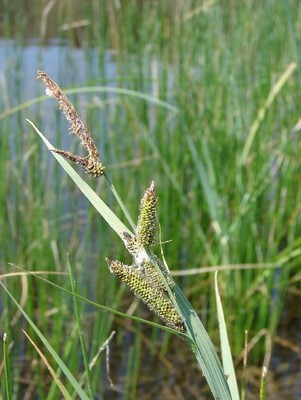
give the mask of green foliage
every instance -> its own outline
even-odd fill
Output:
[[[126,255],[121,241],[103,222],[48,154],[24,119],[30,117],[56,146],[77,151],[73,140],[65,135],[67,129],[54,101],[41,94],[41,86],[26,85],[35,81],[36,69],[59,70],[55,78],[75,102],[77,110],[91,132],[107,170],[134,220],[138,217],[137,199],[153,178],[157,184],[160,226],[164,253],[172,272],[185,272],[197,268],[200,273],[208,266],[223,266],[227,269],[218,275],[231,348],[235,357],[243,350],[244,330],[248,329],[250,340],[264,328],[274,334],[288,287],[298,284],[297,272],[300,264],[300,178],[300,67],[292,73],[278,92],[273,90],[291,63],[300,64],[299,3],[294,1],[268,0],[264,2],[208,2],[160,0],[156,1],[56,2],[48,14],[42,12],[43,2],[32,0],[33,7],[24,2],[3,2],[3,37],[16,39],[7,45],[1,67],[0,132],[0,261],[3,274],[16,272],[9,263],[37,272],[46,271],[53,274],[47,277],[60,287],[69,287],[68,278],[55,273],[66,271],[66,252],[73,256],[80,295],[120,310],[129,306],[117,281],[113,282],[104,260],[105,256],[123,260]],[[38,326],[76,375],[80,374],[81,357],[73,329],[75,323],[70,296],[54,287],[46,286],[36,279],[19,275],[5,277],[5,284],[26,309],[28,315],[36,317]],[[217,331],[213,273],[174,277],[212,334]],[[14,345],[11,353],[16,360],[23,354],[35,361],[36,353],[28,343],[23,348],[23,336],[19,335],[23,320],[4,294],[4,310],[1,316],[1,323]],[[103,310],[92,311],[87,305],[85,324],[87,335],[92,338],[87,349],[90,356],[96,354],[99,346],[109,335],[114,317]],[[30,59],[24,56],[27,35],[47,42],[47,36],[63,39],[66,46],[60,47],[59,57],[48,66],[43,56],[43,47]],[[50,388],[41,384],[49,374],[42,369],[12,368],[12,383],[35,379],[39,385],[38,394]],[[127,220],[102,180],[88,180],[89,184],[126,226]],[[118,358],[125,373],[146,371],[148,363],[139,362],[137,352],[131,350],[129,359]],[[99,389],[100,396],[106,393],[102,359],[92,373],[92,384]],[[250,354],[249,363],[261,363],[264,345],[261,340]],[[13,384],[14,396],[22,398],[27,385]],[[79,20],[88,22],[86,26],[60,29],[65,25]],[[158,333],[153,333],[152,355],[157,347]],[[128,393],[140,393],[127,379]],[[52,385],[49,399],[60,396]],[[83,59],[79,61],[78,44],[83,51]],[[137,336],[134,348],[138,348],[141,337]],[[121,333],[117,342],[122,348],[123,340]],[[108,68],[108,61],[114,68],[112,75]]]

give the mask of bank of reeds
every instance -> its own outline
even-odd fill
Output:
[[[67,90],[94,137],[113,182],[132,216],[138,217],[137,199],[153,178],[156,182],[159,201],[159,217],[164,253],[174,277],[215,339],[216,319],[213,270],[222,265],[220,287],[232,351],[238,360],[244,346],[244,331],[248,329],[250,338],[261,338],[251,352],[249,362],[261,362],[270,336],[275,332],[287,288],[291,285],[300,261],[299,124],[298,100],[300,96],[299,70],[294,68],[294,62],[299,63],[297,25],[298,5],[293,2],[285,4],[270,0],[263,6],[250,6],[249,2],[227,5],[210,2],[202,8],[195,2],[132,2],[130,7],[123,2],[108,2],[104,8],[94,2],[89,5],[78,5],[72,10],[57,4],[43,20],[43,31],[53,31],[57,20],[61,24],[80,19],[90,21],[86,26],[54,31],[66,44],[56,53],[52,68],[57,72],[55,78]],[[0,190],[1,265],[3,272],[17,274],[4,279],[6,285],[64,360],[70,360],[68,367],[76,376],[82,369],[72,309],[72,297],[53,287],[47,287],[35,278],[22,276],[9,262],[36,273],[47,271],[47,279],[69,289],[67,276],[53,274],[67,271],[66,252],[70,253],[74,262],[78,293],[92,301],[125,310],[133,300],[111,277],[104,261],[105,256],[130,262],[117,238],[101,221],[57,165],[52,162],[41,143],[25,122],[25,117],[33,120],[56,147],[78,151],[75,142],[67,139],[65,133],[68,129],[55,107],[45,103],[46,98],[34,84],[36,69],[47,66],[42,47],[37,50],[29,73],[25,40],[29,17],[21,5],[15,9],[4,7],[3,32],[7,38],[14,36],[16,40],[6,45],[1,85]],[[48,372],[35,366],[41,361],[20,331],[23,326],[31,338],[35,334],[3,293],[2,323],[12,346],[10,353],[23,363],[13,364],[14,390],[33,391],[43,399],[50,386],[49,398],[56,398],[58,390],[47,381]],[[119,352],[113,371],[123,370],[128,379],[124,387],[129,398],[135,398],[140,375],[147,363],[142,366],[144,335],[130,336],[130,352]],[[113,323],[113,315],[85,306],[83,322],[91,360],[107,338]],[[148,345],[152,355],[146,362],[156,366],[156,347],[159,339],[162,346],[161,359],[165,363],[168,340],[152,328]],[[125,219],[102,181],[91,180],[90,184],[125,224]],[[94,365],[91,383],[98,393],[106,393],[106,375],[100,361]],[[116,322],[129,330],[142,328],[117,318]],[[36,4],[34,18],[35,24],[43,10]],[[38,35],[42,26],[31,24],[33,34]],[[117,344],[127,339],[119,330]],[[153,387],[140,381],[140,389]],[[187,363],[179,360],[179,370]],[[79,57],[78,44],[84,49]]]

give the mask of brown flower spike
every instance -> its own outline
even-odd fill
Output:
[[[98,151],[92,138],[90,133],[85,126],[71,103],[60,88],[47,74],[40,70],[37,71],[38,77],[42,79],[46,86],[46,94],[54,98],[58,101],[61,110],[70,124],[70,128],[76,136],[80,139],[83,146],[88,152],[88,157],[81,157],[66,151],[54,148],[52,151],[63,156],[69,160],[78,164],[89,174],[94,177],[101,177],[104,173],[105,169],[100,160]]]

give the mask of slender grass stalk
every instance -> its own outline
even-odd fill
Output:
[[[265,400],[266,398],[266,381],[267,369],[268,368],[264,367],[262,369],[261,381],[260,388],[260,394],[259,399],[261,400]]]
[[[218,201],[216,192],[214,190],[214,186],[209,180],[206,170],[205,166],[200,158],[195,145],[190,135],[187,135],[186,138],[191,155],[196,167],[196,171],[199,177],[199,180],[202,186],[203,191],[205,200],[206,200],[209,211],[210,216],[212,221],[219,221],[220,219],[218,213]]]
[[[93,368],[96,364],[98,360],[101,353],[105,350],[106,350],[106,367],[107,377],[111,387],[113,387],[114,386],[110,376],[109,359],[109,355],[108,357],[109,351],[109,343],[112,339],[114,336],[116,332],[114,330],[105,341],[106,342],[102,343],[97,352],[89,364],[89,369],[91,372]],[[81,377],[79,381],[80,384],[83,385],[86,379],[86,373],[84,373]],[[73,398],[77,397],[76,396],[76,393],[74,393]]]
[[[128,398],[137,398],[137,392],[139,384],[140,376],[139,374],[141,361],[143,356],[142,352],[143,352],[142,342],[141,337],[142,339],[142,335],[138,335],[138,338],[133,349],[134,351],[133,363],[131,371],[128,381],[131,383],[130,393],[130,397]],[[141,326],[140,329],[142,328]]]
[[[132,218],[125,205],[120,197],[111,180],[106,170],[104,173],[104,177],[106,180],[108,184],[111,191],[120,207],[127,219],[133,231],[135,231],[136,227],[136,226]]]
[[[3,335],[3,344],[4,362],[5,380],[6,396],[7,400],[12,400],[13,397],[11,376],[10,365],[9,354],[7,342],[7,336],[5,332]]]
[[[83,332],[83,328],[81,318],[78,301],[78,298],[75,296],[73,296],[74,307],[77,325],[78,335],[80,342],[83,359],[85,369],[87,384],[87,389],[90,399],[94,399],[94,396],[91,379],[91,374],[89,364],[87,351]],[[68,265],[70,281],[71,289],[73,294],[77,293],[76,292],[75,287],[75,283],[72,264],[71,261],[69,253],[67,256],[68,260]]]
[[[266,113],[281,90],[284,85],[297,67],[297,65],[295,62],[291,62],[272,88],[262,108],[259,109],[257,116],[253,123],[251,127],[244,147],[241,156],[241,165],[245,164],[251,148],[253,142],[261,124],[265,117]]]
[[[171,112],[177,113],[179,112],[178,108],[152,96],[137,91],[121,88],[117,88],[105,86],[94,86],[92,87],[84,87],[80,88],[68,89],[64,90],[65,95],[66,94],[95,93],[109,93],[129,96],[143,100],[163,108]],[[39,103],[50,99],[47,95],[42,95],[44,96],[39,96],[21,103],[14,107],[12,107],[0,113],[0,120],[2,120],[33,105],[39,104]]]
[[[73,400],[72,399],[66,388],[61,381],[49,362],[48,361],[46,357],[36,344],[24,330],[23,331],[24,334],[30,342],[38,353],[46,366],[51,374],[53,378],[53,380],[56,384],[64,397],[64,399],[71,400]]]
[[[97,308],[108,312],[121,317],[130,319],[139,323],[147,324],[153,327],[162,329],[170,333],[175,333],[180,335],[184,338],[189,339],[189,338],[186,334],[174,329],[167,326],[162,325],[136,316],[127,314],[107,306],[102,305],[84,297],[65,288],[35,273],[28,271],[23,270],[25,274],[32,276],[48,285],[49,285],[63,292],[72,296],[76,296],[80,300]]]
[[[76,329],[74,326],[73,328],[70,335],[69,334],[69,339],[64,347],[63,353],[60,355],[62,359],[67,359],[71,356],[72,352],[72,349],[74,345],[75,335]],[[55,381],[53,381],[47,393],[47,396],[45,400],[55,400],[57,397],[57,386]],[[62,376],[62,371],[60,367],[58,367],[55,373],[60,378],[61,374]],[[80,386],[82,386],[82,382],[79,382]]]
[[[248,350],[248,332],[246,329],[245,334],[244,350],[243,361],[243,373],[242,377],[241,394],[241,400],[246,400],[247,379],[247,368]]]
[[[127,369],[129,376],[132,376],[132,370],[134,369],[135,355],[135,347],[133,346],[132,345],[129,349],[127,357],[126,371]],[[131,398],[131,390],[133,390],[131,383],[132,379],[126,379],[125,384],[125,386],[122,395],[122,399],[125,400]]]

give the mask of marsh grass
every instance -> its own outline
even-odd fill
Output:
[[[158,264],[151,252],[145,247],[146,252],[153,265],[165,283],[169,296],[185,323],[188,342],[193,352],[215,398],[219,398],[228,399],[233,398],[234,400],[239,398],[230,391],[221,364],[218,358],[214,347],[207,333],[197,315],[180,289],[176,286],[173,291],[169,287],[168,280],[165,281],[165,277]],[[116,233],[122,238],[125,228],[121,222],[116,216],[86,183],[78,176],[61,156],[57,152],[53,152],[54,156],[62,166],[74,182],[82,192]],[[31,123],[50,151],[53,148],[40,131]],[[149,239],[141,230],[141,241],[143,237],[147,243]],[[79,315],[77,311],[77,320],[79,327],[81,332],[81,323],[79,323]],[[142,221],[147,217],[140,213]],[[83,353],[85,359],[86,351],[84,346]],[[146,302],[152,308],[150,303]],[[142,214],[142,207],[140,210]],[[139,296],[143,299],[145,297]]]
[[[46,29],[65,41],[59,56],[50,68],[57,70],[56,82],[73,91],[72,100],[91,131],[119,194],[135,219],[138,213],[136,200],[152,178],[157,182],[162,241],[173,240],[162,247],[172,271],[219,265],[230,266],[220,276],[220,288],[232,351],[238,357],[244,346],[244,331],[248,328],[250,340],[264,328],[274,335],[288,287],[299,283],[296,277],[300,262],[300,157],[299,130],[300,70],[296,68],[267,109],[243,163],[242,157],[250,131],[276,83],[291,63],[299,63],[300,43],[297,33],[298,3],[269,0],[262,6],[251,6],[248,1],[224,5],[214,2],[204,11],[198,11],[198,2],[132,2],[128,8],[124,2],[108,2],[105,7],[85,1],[72,10],[61,1],[50,11]],[[29,100],[42,93],[35,87],[28,89],[26,82],[34,82],[36,69],[46,66],[42,47],[27,75],[24,44],[29,24],[27,11],[21,4],[15,11],[5,2],[2,31],[5,38],[15,38],[13,49],[6,47],[1,85],[0,186],[1,265],[3,273],[12,271],[9,262],[34,272],[45,271],[66,271],[66,252],[71,253],[81,294],[101,304],[110,304],[113,308],[127,310],[132,301],[109,275],[104,262],[104,255],[122,259],[125,254],[121,244],[107,226],[102,224],[58,166],[52,162],[34,133],[29,130],[24,118],[31,117],[56,147],[73,148],[72,140],[64,139],[66,128],[59,113],[47,103],[30,104]],[[72,299],[52,286],[47,288],[34,278],[9,277],[5,281],[30,316],[35,315],[39,327],[77,376],[82,369],[78,338],[73,328]],[[217,327],[213,273],[175,278],[215,339]],[[146,362],[140,364],[142,328],[115,320],[137,331],[137,335],[130,335],[131,346],[128,355],[113,353],[120,363],[112,368],[117,377],[124,370],[124,385],[130,395],[152,393],[154,382],[136,387],[138,375],[150,376]],[[114,322],[111,314],[88,307],[84,309],[84,327],[90,346],[87,353],[94,355],[108,336]],[[16,312],[7,296],[1,295],[5,307],[0,320],[15,344],[10,352],[14,359],[39,360],[18,329],[25,325],[19,314],[11,327],[11,316]],[[35,394],[42,398],[50,384],[47,372],[26,362],[13,368],[14,394],[19,397],[32,390],[30,383],[20,384],[20,376],[35,382]],[[126,94],[99,91],[92,94],[83,87],[110,86],[156,97],[170,105],[170,109]],[[77,9],[91,23],[81,31],[60,31],[57,24],[75,20]],[[102,360],[95,367],[91,378],[93,387],[102,395],[108,391]],[[103,181],[89,181],[122,221],[126,221],[110,192],[105,191]],[[168,333],[163,339],[155,328],[151,328],[152,353],[156,354],[159,339],[163,352],[174,348]],[[249,364],[262,362],[265,344],[262,338],[249,354]],[[38,37],[40,29],[41,2],[36,2],[34,21],[30,26],[31,37]],[[278,264],[279,268],[230,270],[231,264]],[[64,288],[68,285],[67,277],[55,276],[50,279]],[[85,56],[80,64],[77,59],[76,34]],[[115,340],[122,347],[129,337],[118,331]],[[57,398],[57,389],[52,388],[47,398]],[[114,74],[109,74],[108,57],[114,65]],[[198,377],[190,385],[201,387]],[[134,315],[147,312],[139,306]],[[189,390],[182,382],[177,389]],[[113,48],[109,58],[106,51]],[[25,108],[17,108],[28,101]]]

